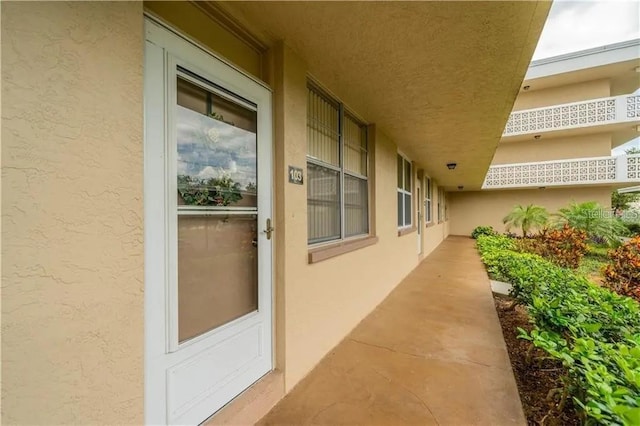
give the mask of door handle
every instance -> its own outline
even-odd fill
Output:
[[[269,239],[270,241],[272,232],[275,230],[272,226],[272,222],[270,218],[266,219],[266,228],[263,232],[266,234],[268,241]]]

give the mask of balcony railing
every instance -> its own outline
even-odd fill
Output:
[[[503,132],[503,137],[507,137],[533,133],[538,133],[584,127],[640,121],[640,95],[623,95],[618,96],[557,105],[547,107],[516,111],[511,114]]]
[[[599,157],[552,161],[498,165],[491,166],[486,176],[482,189],[524,188],[531,187],[564,186],[627,183],[640,182],[640,154],[612,157]]]

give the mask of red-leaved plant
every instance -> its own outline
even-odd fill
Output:
[[[640,236],[631,239],[616,249],[609,252],[610,263],[603,268],[604,284],[605,286],[619,294],[631,297],[640,301]]]
[[[516,245],[520,251],[534,253],[539,255],[562,267],[575,269],[579,267],[580,262],[587,250],[586,240],[588,235],[583,231],[565,225],[560,229],[544,229],[538,234],[532,237],[524,238],[516,243]]]

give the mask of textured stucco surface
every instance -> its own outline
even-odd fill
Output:
[[[422,164],[434,178],[450,189],[460,185],[480,187],[523,79],[551,4],[547,2],[486,2],[226,2],[226,6],[248,23],[267,40],[282,40],[307,63],[309,72],[332,90],[340,93],[345,104],[376,125],[406,152],[412,160]],[[459,166],[454,173],[446,169],[446,162],[456,161]]]
[[[607,79],[599,79],[597,80],[567,84],[551,87],[540,90],[535,90],[535,85],[528,91],[521,91],[518,95],[513,107],[513,111],[550,106],[552,105],[575,102],[606,97],[610,96],[610,81]]]
[[[241,40],[204,14],[199,8],[189,1],[144,1],[144,9],[158,16],[193,39],[209,47],[245,71],[256,77],[260,78],[262,69],[261,62],[261,55]]]
[[[491,165],[529,162],[533,162],[566,159],[607,156],[611,156],[611,135],[607,133],[599,133],[597,134],[588,134],[570,137],[550,137],[546,135],[537,140],[532,136],[527,140],[515,142],[503,142],[499,145]]]
[[[134,2],[22,3],[2,2],[2,242],[2,424],[140,424],[143,420],[143,256],[142,69],[143,53],[142,4]]]
[[[567,206],[571,202],[597,201],[605,208],[610,208],[610,195],[613,188],[607,187],[576,187],[574,188],[557,188],[517,190],[481,191],[453,193],[449,193],[450,207],[450,223],[452,235],[464,235],[469,236],[476,226],[486,225],[493,226],[498,232],[504,232],[505,228],[501,219],[508,214],[515,205],[526,205],[533,204],[543,206],[551,213],[555,213],[559,208]]]

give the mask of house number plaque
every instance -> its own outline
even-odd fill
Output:
[[[289,166],[288,170],[289,176],[289,183],[297,184],[298,185],[302,185],[303,183],[303,169],[297,167]]]

